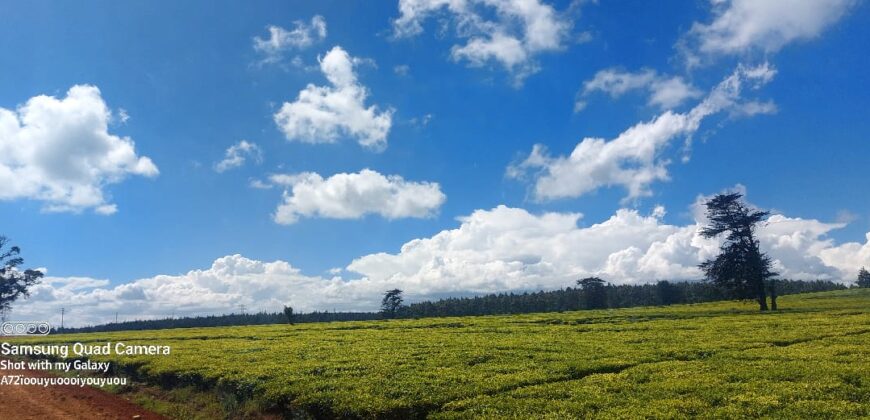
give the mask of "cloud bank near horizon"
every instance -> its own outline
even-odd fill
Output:
[[[176,275],[160,275],[114,286],[107,280],[82,277],[49,277],[33,289],[31,298],[18,302],[11,315],[13,319],[42,319],[58,321],[61,306],[68,310],[67,325],[84,325],[110,322],[117,312],[123,320],[230,313],[243,303],[252,311],[278,311],[285,304],[300,310],[375,310],[384,289],[403,288],[411,301],[447,296],[569,287],[578,278],[594,275],[616,284],[639,284],[661,280],[697,279],[701,277],[696,264],[715,255],[719,242],[701,237],[697,231],[704,223],[701,197],[691,206],[692,222],[684,225],[664,223],[665,209],[661,207],[646,215],[632,209],[620,209],[603,222],[585,225],[582,214],[551,212],[534,214],[522,209],[503,206],[477,211],[458,219],[458,227],[406,242],[397,253],[374,253],[356,258],[344,268],[345,275],[307,275],[288,261],[260,261],[237,254],[220,257],[210,267]],[[776,214],[757,232],[764,250],[770,254],[781,277],[795,279],[827,279],[850,283],[861,266],[870,266],[870,231],[864,243],[836,243],[826,235],[846,225]]]

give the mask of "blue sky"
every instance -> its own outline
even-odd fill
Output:
[[[389,268],[326,273],[362,257],[383,253],[398,256],[404,243],[461,227],[457,218],[503,206],[536,216],[582,213],[575,223],[579,230],[614,218],[621,209],[676,229],[696,223],[692,208],[698,197],[742,185],[753,204],[810,224],[847,224],[802,230],[801,259],[821,259],[794,269],[783,256],[783,266],[796,275],[841,278],[865,258],[861,247],[870,228],[870,200],[866,200],[870,96],[866,92],[870,11],[861,1],[829,0],[819,2],[826,12],[774,2],[757,7],[745,2],[657,2],[527,1],[563,29],[535,48],[523,14],[511,14],[508,2],[469,1],[460,12],[434,1],[330,2],[174,2],[4,3],[0,34],[0,105],[25,124],[21,106],[40,94],[63,100],[74,85],[98,87],[97,96],[111,112],[106,133],[134,141],[136,158],[148,157],[160,174],[125,166],[120,176],[99,175],[94,183],[102,191],[102,204],[78,206],[46,198],[45,185],[37,183],[29,192],[0,191],[1,232],[22,247],[27,264],[47,268],[56,288],[72,277],[102,281],[77,291],[108,290],[163,274],[182,277],[191,270],[208,269],[217,258],[239,254],[254,262],[287,261],[307,276],[389,282]],[[668,114],[688,114],[738,68],[769,70],[769,80],[748,78],[731,104],[663,142],[650,156],[668,175],[645,184],[637,197],[599,168],[577,176],[605,177],[586,191],[560,195],[536,189],[558,162],[589,136],[611,141],[629,128]],[[361,145],[360,136],[338,126],[325,127],[293,114],[303,126],[294,138],[275,122],[275,115],[309,85],[331,87],[320,65],[336,46],[347,55],[332,57],[353,70],[355,86],[366,90],[362,108],[391,118],[382,150]],[[298,175],[358,174],[367,167],[395,188],[429,186],[430,202],[413,202],[423,194],[410,190],[410,208],[385,217],[389,209],[368,208],[340,216],[324,209],[349,203],[304,202]],[[475,39],[492,43],[498,34],[517,37],[527,45],[502,57],[463,49]],[[270,25],[304,31],[310,38],[269,51],[255,48],[257,37],[268,42]],[[561,270],[553,278],[563,279],[582,272],[609,274],[613,281],[641,281],[643,276],[621,276],[602,261]],[[240,165],[221,171],[215,169],[230,147],[244,140],[257,148]],[[426,288],[418,295],[498,289],[497,285],[482,286],[456,273],[444,282],[454,285],[467,280],[471,287]],[[651,102],[651,96],[676,77],[686,92],[666,106]],[[298,196],[294,223],[278,223],[275,216],[285,193]],[[421,25],[416,30],[400,29],[401,3],[416,4],[426,12],[406,19]],[[547,162],[522,166],[536,144],[547,146]],[[512,288],[559,286],[541,276],[506,286]],[[432,278],[421,269],[399,281],[411,288]],[[538,264],[567,250],[527,251]],[[15,147],[25,136],[0,132],[0,144]],[[819,248],[849,245],[837,257],[817,255]],[[601,72],[632,86],[617,94]],[[23,157],[0,164],[26,171],[32,163]],[[649,255],[651,244],[667,240],[657,237],[634,247]],[[75,148],[77,136],[60,134],[59,143]],[[776,26],[782,12],[798,30]],[[570,177],[554,179],[556,184],[593,182]],[[94,210],[103,204],[117,206],[110,216]],[[315,15],[326,25],[323,37],[314,26]],[[520,167],[523,177],[510,177],[510,168]],[[271,185],[269,189],[251,187],[252,180]],[[682,150],[686,137],[692,137],[691,151]],[[270,175],[297,176],[281,183]],[[623,169],[644,164],[620,161]],[[727,20],[744,12],[753,18]]]

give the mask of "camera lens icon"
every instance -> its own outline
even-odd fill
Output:
[[[48,335],[51,330],[51,326],[48,322],[40,321],[16,322],[5,322],[0,325],[0,335],[7,336],[18,336],[41,335]]]

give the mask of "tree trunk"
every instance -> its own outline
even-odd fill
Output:
[[[767,311],[768,309],[766,297],[766,293],[763,280],[759,282],[758,293],[758,302],[760,306],[760,311]]]
[[[776,281],[771,279],[769,288],[770,288],[771,310],[777,311],[777,304],[776,300],[777,298],[776,285]]]

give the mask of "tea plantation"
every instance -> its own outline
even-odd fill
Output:
[[[268,413],[280,413],[296,417],[387,418],[579,418],[695,417],[859,418],[870,416],[870,292],[867,288],[780,297],[780,311],[761,313],[753,303],[729,302],[626,309],[523,315],[190,329],[49,336],[37,341],[171,345],[171,356],[94,356],[94,361],[112,360],[118,371],[166,388],[189,386],[229,394]]]

